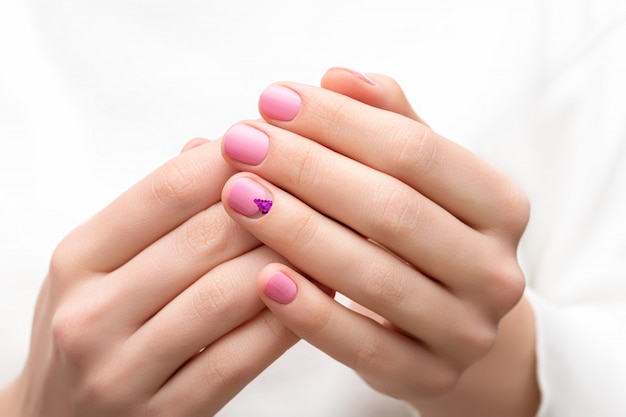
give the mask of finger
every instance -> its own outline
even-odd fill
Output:
[[[177,415],[188,417],[214,415],[260,373],[297,342],[298,338],[281,324],[277,318],[267,310],[263,310],[260,314],[221,338],[190,360],[164,385],[150,401],[148,408],[153,411],[145,415],[160,415],[163,410],[170,409],[172,404],[177,404]]]
[[[146,347],[150,347],[150,360],[155,364],[140,372],[146,388],[156,389],[191,358],[231,331],[257,315],[264,307],[257,295],[253,279],[261,268],[272,262],[285,260],[267,247],[260,247],[241,256],[215,267],[183,291],[139,328],[124,345],[124,350],[118,355],[120,363],[128,362],[127,369],[134,369],[133,364],[141,363]]]
[[[181,153],[183,153],[187,151],[197,147],[205,144],[209,142],[209,140],[204,138],[193,138],[185,144],[185,145],[181,151]]]
[[[259,246],[259,241],[245,231],[226,214],[221,203],[217,203],[195,215],[184,223],[149,246],[125,264],[110,274],[105,285],[112,287],[117,300],[129,300],[125,302],[119,302],[117,306],[108,316],[109,320],[123,323],[134,330],[155,314],[164,306],[208,271]]]
[[[526,201],[522,193],[493,166],[460,146],[442,137],[424,125],[401,115],[390,112],[385,112],[328,90],[292,83],[269,86],[260,97],[259,108],[263,116],[268,122],[313,140],[337,152],[401,180],[426,196],[472,227],[487,231],[502,231],[505,235],[516,234],[511,241],[516,243],[526,223],[527,211],[516,209]]]
[[[397,113],[424,124],[426,123],[416,114],[398,83],[394,80],[384,75],[376,74],[365,74],[345,68],[335,67],[326,72],[321,81],[321,87],[343,95],[377,108]]]
[[[463,340],[468,326],[459,326],[470,318],[468,311],[447,289],[427,277],[386,250],[312,209],[290,195],[251,174],[239,174],[232,178],[225,187],[223,198],[228,203],[227,211],[240,224],[264,243],[282,255],[300,271],[328,287],[333,289],[382,316],[404,331],[433,349],[461,361],[465,359],[462,352],[457,352],[450,340]],[[267,213],[262,215],[259,205]]]
[[[71,258],[72,262],[50,266],[63,272],[60,276],[74,277],[79,276],[81,271],[109,272],[117,268],[132,258],[146,247],[197,213],[217,202],[224,182],[234,171],[224,163],[219,151],[220,142],[211,142],[183,153],[170,161],[138,183],[87,222],[79,227],[62,242],[57,251],[63,254],[52,259],[66,259]]]
[[[465,224],[406,184],[288,131],[261,123],[251,122],[244,125],[236,125],[224,135],[224,156],[237,168],[254,172],[293,195],[314,209],[319,211],[382,245],[430,277],[437,279],[448,287],[458,289],[475,287],[478,283],[474,279],[490,276],[491,272],[482,269],[490,264],[484,258],[492,253],[493,247],[492,241]],[[268,149],[258,152],[265,158],[256,166],[234,161],[233,156],[249,163],[248,155],[242,154],[239,149],[247,151],[254,149],[250,143],[263,136]]]
[[[337,360],[358,372],[377,389],[396,398],[409,399],[416,395],[431,396],[449,388],[455,381],[457,371],[446,364],[418,342],[388,328],[373,320],[348,309],[333,300],[293,270],[277,264],[272,264],[262,270],[258,283],[258,289],[262,299],[275,315],[290,329],[299,336]]]

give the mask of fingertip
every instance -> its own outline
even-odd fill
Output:
[[[367,74],[360,71],[345,67],[338,66],[331,68],[326,72],[322,78],[322,85],[325,81],[332,81],[335,77],[340,78],[345,80],[346,77],[365,84],[371,86],[376,86],[376,82]]]
[[[324,74],[321,80],[321,87],[328,90],[341,94],[362,102],[368,104],[375,106],[384,92],[379,91],[375,82],[367,75],[359,71],[350,69],[343,67],[333,67]]]
[[[262,181],[258,176],[250,173],[239,173],[228,179],[222,190],[222,201],[229,214],[235,212],[251,219],[258,219],[268,214],[273,206],[273,198],[272,194],[267,187],[267,183]]]
[[[204,138],[193,138],[186,143],[180,152],[181,154],[190,150],[205,144],[209,142],[209,140]]]
[[[283,85],[278,84],[274,84],[267,87],[261,94],[259,98],[258,105],[259,111],[264,118],[281,122],[288,122],[293,120],[299,113],[302,105],[302,99],[296,91]]]
[[[341,67],[333,67],[326,72],[322,78],[321,83],[321,87],[349,97],[363,103],[377,108],[394,112],[403,115],[419,122],[425,124],[423,120],[416,114],[405,95],[399,83],[394,79],[386,75],[370,73],[365,74],[359,71]]]
[[[293,302],[301,291],[305,291],[309,288],[313,289],[315,287],[332,299],[335,295],[335,291],[327,286],[307,277],[282,264],[275,263],[268,265],[260,271],[259,275],[258,286],[259,292],[264,300],[270,300],[283,305],[289,304]]]
[[[263,289],[263,293],[272,300],[281,304],[289,304],[295,299],[298,292],[298,287],[294,280],[293,280],[285,273],[279,270],[270,275],[265,282]]]

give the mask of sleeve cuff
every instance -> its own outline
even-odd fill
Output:
[[[591,304],[559,307],[551,304],[532,290],[528,290],[526,294],[532,306],[535,315],[536,331],[537,374],[542,398],[537,417],[586,417],[590,416],[617,417],[626,417],[626,309],[624,305],[614,306],[608,305],[595,306]]]

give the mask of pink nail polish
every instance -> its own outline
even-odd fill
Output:
[[[265,295],[277,302],[283,304],[287,304],[291,302],[295,299],[297,292],[297,285],[285,274],[279,271],[273,274],[266,283],[263,290]]]
[[[228,193],[227,200],[230,207],[242,214],[249,217],[253,217],[258,214],[264,215],[268,213],[272,206],[273,202],[267,190],[254,181],[248,178],[240,178],[233,183]]]
[[[280,121],[291,121],[298,113],[301,106],[301,97],[294,91],[286,87],[275,85],[273,85],[266,88],[261,95],[259,101],[259,107],[262,113],[268,117]]]
[[[236,124],[230,128],[225,135],[223,140],[224,152],[232,158],[246,164],[253,165],[258,165],[264,160],[267,154],[269,145],[269,138],[265,133],[248,125],[242,124]]]
[[[374,86],[375,84],[367,75],[359,71],[344,67],[334,67],[337,69],[349,72],[366,83],[370,85]]]

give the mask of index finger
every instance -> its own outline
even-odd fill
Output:
[[[194,148],[177,156],[150,174],[127,191],[85,223],[72,232],[59,246],[57,250],[71,255],[72,265],[52,265],[51,268],[62,268],[65,273],[60,275],[72,277],[74,273],[82,271],[109,272],[120,267],[152,243],[194,215],[219,201],[222,187],[226,181],[235,171],[226,164],[221,156],[221,141],[214,141]],[[52,259],[68,259],[64,255]]]
[[[523,194],[495,167],[463,147],[439,135],[427,126],[405,116],[375,108],[334,92],[311,86],[293,83],[281,83],[270,86],[263,92],[259,101],[260,112],[267,122],[306,137],[364,164],[393,176],[414,188],[470,226],[483,231],[493,229],[515,230],[520,235],[526,223],[525,215],[515,208],[525,201]]]

